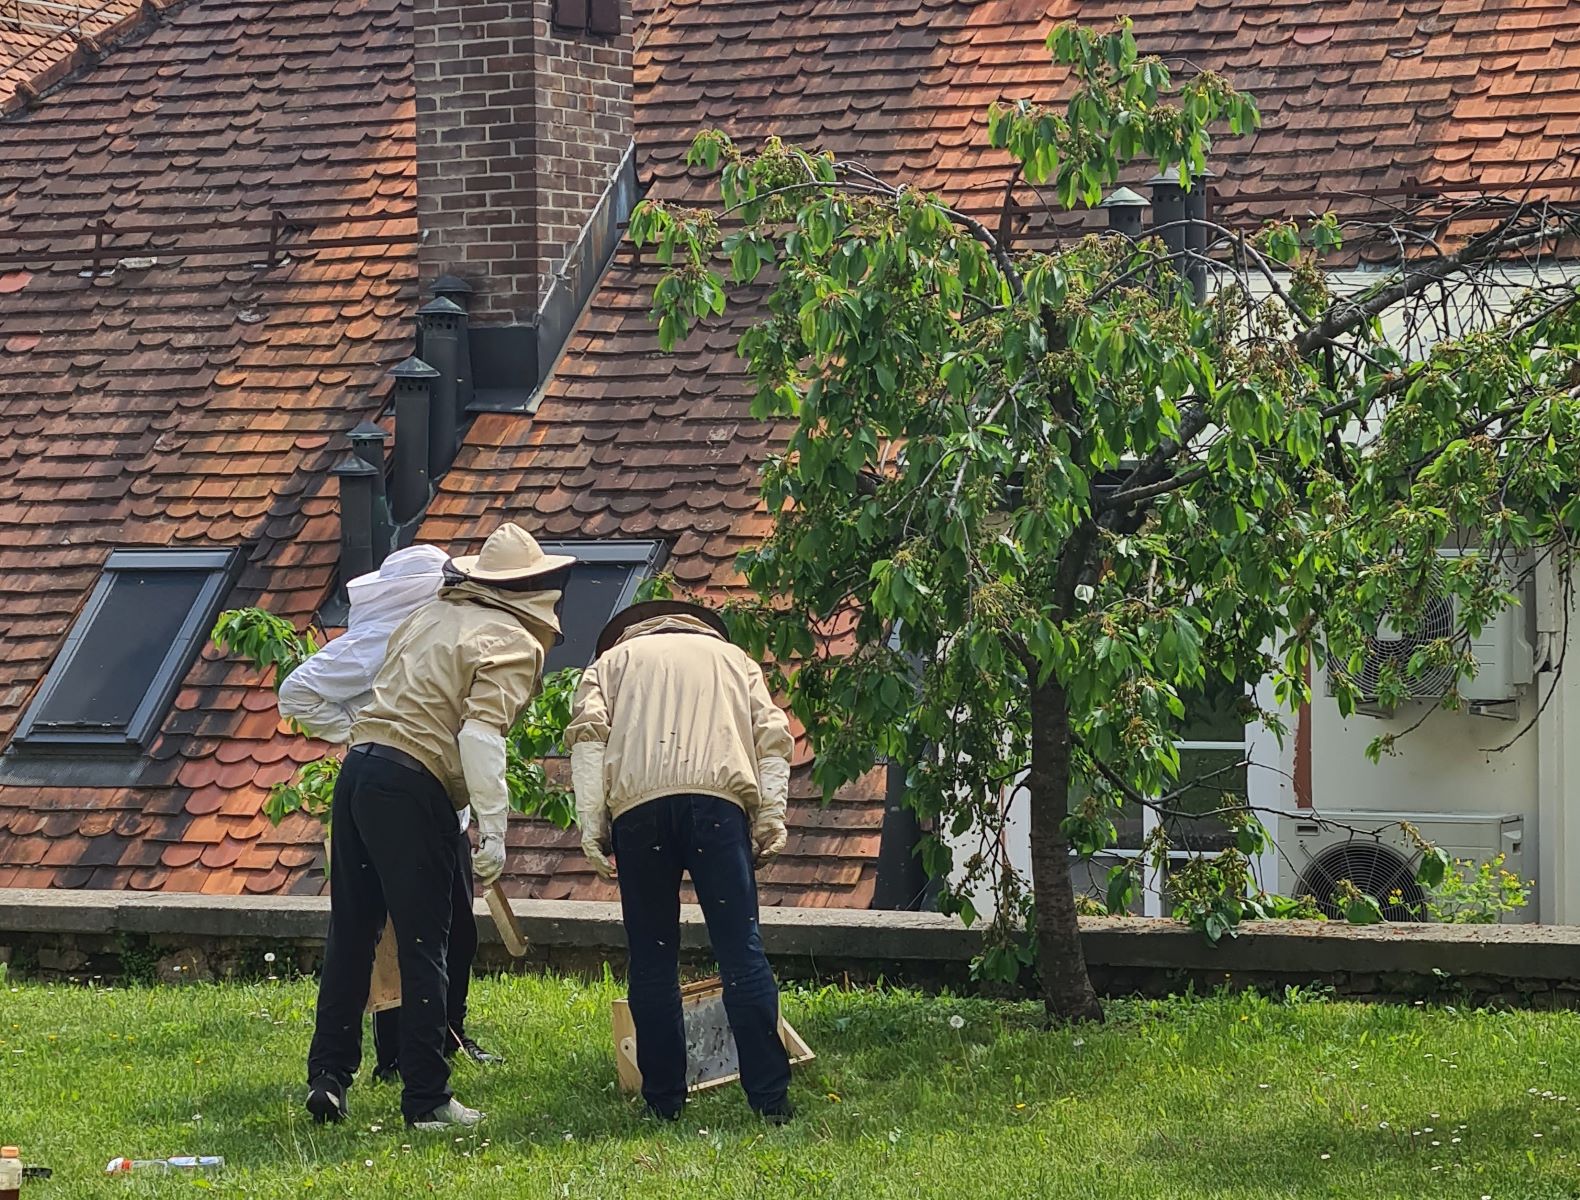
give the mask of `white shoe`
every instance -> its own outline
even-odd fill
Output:
[[[427,1132],[440,1132],[453,1127],[474,1127],[486,1119],[485,1113],[467,1107],[452,1097],[445,1106],[440,1107],[422,1119],[409,1122],[410,1128]]]

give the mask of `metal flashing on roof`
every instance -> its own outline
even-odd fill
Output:
[[[507,326],[471,326],[468,331],[474,397],[468,407],[468,412],[524,412],[539,383],[539,331],[536,325],[511,325]]]

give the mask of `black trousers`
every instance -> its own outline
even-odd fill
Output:
[[[758,901],[748,821],[740,806],[712,796],[682,794],[651,800],[616,818],[612,832],[629,958],[629,997],[645,1100],[666,1116],[678,1112],[686,1100],[687,1051],[679,986],[680,886],[683,871],[690,874],[722,978],[726,1014],[737,1046],[741,1083],[751,1105],[759,1111],[779,1109],[785,1100],[790,1080],[788,1056],[778,1034],[778,990],[760,938]]]
[[[318,998],[315,1032],[308,1056],[308,1081],[327,1075],[347,1088],[361,1063],[362,1021],[369,991],[376,940],[388,913],[394,927],[403,998],[399,1058],[403,1083],[402,1112],[408,1120],[420,1119],[450,1101],[449,1065],[443,1053],[446,1037],[447,949],[453,913],[450,899],[459,851],[455,812],[441,784],[428,773],[355,751],[348,753],[333,795],[330,861],[331,917]]]
[[[447,1024],[446,1053],[453,1053],[464,1036],[471,971],[478,943],[473,908],[473,892],[470,865],[470,846],[466,833],[458,831],[457,867],[451,887],[452,914],[450,938],[447,955],[448,983],[446,1005]],[[372,1025],[376,1067],[381,1070],[396,1066],[399,1061],[400,1007],[382,1010],[374,1015]]]

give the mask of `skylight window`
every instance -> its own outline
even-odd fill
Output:
[[[229,550],[130,550],[111,553],[96,585],[17,732],[14,744],[27,751],[137,753],[146,748],[158,731],[174,695],[199,648],[231,578],[236,553]]]
[[[546,553],[574,555],[579,561],[572,569],[560,611],[565,641],[549,653],[544,670],[550,672],[566,668],[588,666],[594,657],[597,636],[610,617],[630,603],[641,583],[657,570],[663,555],[664,543],[635,541],[543,542]]]

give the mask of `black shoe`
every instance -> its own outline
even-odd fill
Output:
[[[376,1066],[372,1077],[374,1081],[381,1084],[400,1083],[400,1074],[398,1062]]]
[[[479,1065],[492,1065],[499,1064],[504,1061],[502,1057],[491,1053],[483,1049],[471,1038],[464,1036],[458,1039],[458,1045],[452,1045],[447,1053],[452,1056],[458,1050],[468,1058]]]
[[[794,1107],[787,1099],[776,1104],[758,1110],[758,1116],[766,1123],[772,1126],[783,1126],[789,1124],[796,1115]]]
[[[683,1110],[683,1105],[672,1110],[662,1109],[648,1102],[645,1106],[646,1114],[652,1119],[666,1123],[674,1123],[680,1120]]]
[[[310,1082],[306,1106],[316,1124],[337,1123],[344,1120],[348,1113],[344,1088],[332,1076],[322,1075]]]

